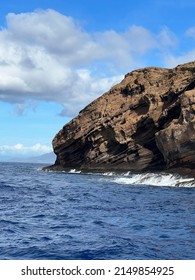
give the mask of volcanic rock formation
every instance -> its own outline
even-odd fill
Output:
[[[173,69],[168,69],[152,67],[136,70],[127,74],[121,82],[113,87],[106,93],[94,101],[81,111],[78,116],[65,125],[57,134],[53,140],[53,149],[57,156],[54,168],[93,170],[115,170],[119,171],[130,170],[136,171],[145,170],[151,170],[175,168],[189,168],[193,170],[195,167],[195,62],[180,65]]]

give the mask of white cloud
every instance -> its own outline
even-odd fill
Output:
[[[186,32],[186,36],[191,37],[195,39],[195,27],[193,27],[189,28]]]
[[[175,65],[177,65],[192,61],[195,61],[195,49],[194,49],[190,51],[178,56],[175,56],[171,54],[167,54],[165,57],[165,66],[169,68],[175,67]]]
[[[106,91],[115,83],[119,82],[121,75],[135,68],[144,66],[141,61],[151,50],[159,52],[164,48],[175,45],[175,36],[167,28],[163,28],[158,34],[154,34],[145,28],[140,26],[131,26],[124,32],[119,33],[113,30],[91,34],[86,32],[73,18],[65,16],[53,10],[38,10],[31,13],[8,14],[7,19],[7,27],[0,31],[0,100],[17,104],[19,113],[24,106],[24,103],[30,100],[43,100],[55,102],[62,104],[64,108],[61,114],[67,116],[74,115],[91,101]]]
[[[22,144],[19,143],[12,146],[10,145],[4,145],[0,146],[0,155],[4,155],[3,156],[7,155],[11,156],[24,155],[40,155],[42,154],[51,152],[52,150],[51,146],[43,145],[39,143],[35,144],[31,146],[26,146]]]
[[[174,67],[177,65],[192,61],[194,61],[195,59],[195,49],[193,44],[191,44],[190,45],[190,41],[188,41],[188,48],[184,49],[186,50],[176,54],[175,54],[171,52],[166,52],[164,55],[164,66],[170,68]],[[183,34],[185,35],[187,40],[189,40],[189,38],[195,39],[195,27],[190,27],[192,28],[187,29],[185,33]],[[178,40],[175,36],[175,45],[179,44]],[[174,45],[174,34],[171,34],[171,36],[173,40],[171,44],[173,43]],[[165,38],[167,41],[168,44],[169,39],[166,39],[166,35]],[[187,46],[186,42],[184,40],[184,42],[186,45]],[[191,40],[192,42],[193,43],[193,40]],[[171,33],[169,32],[168,32],[169,34]]]
[[[175,34],[172,32],[165,26],[161,31],[158,36],[158,38],[160,42],[161,46],[166,48],[169,47],[176,47],[178,44],[178,40]]]

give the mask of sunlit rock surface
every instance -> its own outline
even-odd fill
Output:
[[[167,169],[172,168],[185,168],[194,170],[195,166],[195,62],[180,65],[173,69],[168,69],[152,67],[136,70],[127,74],[121,82],[113,87],[106,93],[94,101],[81,111],[78,116],[63,127],[57,134],[53,140],[53,149],[57,156],[54,168],[75,168],[87,170],[130,170],[134,171]]]

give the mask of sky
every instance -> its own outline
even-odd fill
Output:
[[[69,121],[78,114],[81,109],[108,90],[115,84],[121,81],[126,73],[142,67],[153,66],[171,68],[183,63],[195,60],[195,22],[194,18],[195,6],[195,0],[93,0],[27,0],[8,0],[0,2],[0,160],[18,157],[28,157],[40,155],[52,151],[52,140],[56,133]]]

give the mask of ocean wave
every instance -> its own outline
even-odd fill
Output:
[[[75,173],[73,174],[79,173],[77,174],[81,173],[81,170],[72,169],[68,172],[71,173]]]
[[[83,172],[82,170],[74,169],[67,170],[63,170],[55,171],[57,170],[44,169],[44,171],[49,172],[55,172],[53,173],[59,172],[71,174],[79,174],[99,176],[103,176],[106,178],[110,178],[107,180],[118,184],[133,185],[138,185],[157,186],[178,187],[191,187],[189,188],[195,187],[195,178],[182,176],[178,174],[167,173],[163,172],[155,173],[150,172],[146,173],[134,173],[130,171],[125,172],[120,174],[117,172],[110,171],[102,173],[103,172]],[[38,169],[38,171],[42,170],[43,172],[43,169]]]
[[[112,181],[119,184],[138,185],[145,185],[158,186],[179,187],[195,187],[195,179],[193,178],[186,178],[179,175],[172,174],[154,173],[144,173],[140,174],[133,174],[129,175],[125,174],[123,176],[119,176],[112,178]]]
[[[116,176],[119,174],[116,172],[103,172],[105,173],[100,173],[101,175],[108,176]],[[131,175],[132,174],[129,170],[128,172],[122,173],[122,176],[126,177],[127,176]]]

